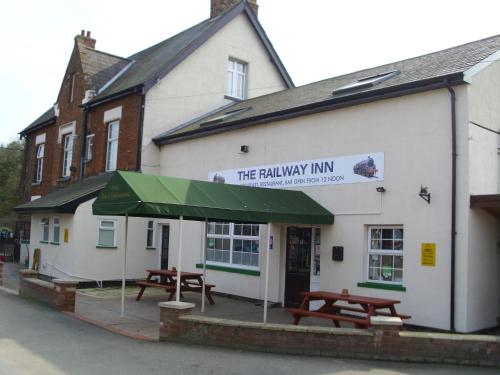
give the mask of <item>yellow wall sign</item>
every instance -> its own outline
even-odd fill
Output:
[[[421,265],[424,266],[428,266],[435,267],[436,263],[436,244],[434,243],[422,243],[421,248]]]
[[[66,227],[64,230],[64,243],[68,243],[69,239],[69,231]]]

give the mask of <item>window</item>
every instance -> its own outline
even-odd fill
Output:
[[[152,221],[148,221],[147,230],[147,240],[146,247],[149,248],[154,248],[155,246],[155,232],[154,221],[150,220]]]
[[[42,231],[42,242],[48,242],[49,240],[49,218],[43,218],[41,219]]]
[[[112,171],[116,170],[117,164],[118,139],[119,135],[119,121],[113,121],[108,124],[107,150],[106,153],[106,171]]]
[[[116,247],[116,220],[108,220],[100,219],[98,225],[98,241],[97,246],[102,247]]]
[[[211,222],[208,226],[208,230],[207,237],[208,241],[207,256],[207,261],[234,265],[242,267],[257,268],[259,265],[259,224],[215,223]]]
[[[70,133],[68,134],[64,134],[63,137],[63,153],[62,176],[64,177],[69,177],[71,174],[72,155],[73,149],[73,135],[74,134]]]
[[[229,59],[228,64],[228,70],[227,89],[226,94],[231,97],[239,99],[245,99],[246,73],[247,64],[231,59]]]
[[[44,144],[39,144],[37,148],[36,161],[35,181],[34,182],[38,183],[42,181],[43,174],[43,170],[44,150]]]
[[[402,227],[369,227],[368,250],[368,281],[397,284],[401,284],[403,279],[403,237],[404,231]]]
[[[85,157],[86,161],[91,161],[92,159],[93,152],[94,138],[94,134],[87,136],[86,149]]]
[[[59,244],[60,240],[60,222],[59,218],[54,218],[53,221],[53,243],[58,244]]]
[[[72,103],[74,99],[75,73],[72,73],[69,78],[69,83],[70,85],[69,90],[69,94],[68,99],[69,103]]]
[[[394,71],[386,72],[358,79],[358,80],[349,84],[340,87],[334,90],[332,94],[336,94],[341,92],[345,92],[358,90],[366,88],[372,87],[379,84],[400,74],[399,69]]]

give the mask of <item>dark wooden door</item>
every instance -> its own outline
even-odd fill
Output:
[[[286,267],[285,292],[285,306],[290,307],[295,307],[299,306],[302,300],[300,293],[306,291],[310,291],[310,269],[312,228],[303,228],[289,227],[287,230]]]
[[[163,227],[162,225],[161,256],[161,269],[168,269],[168,265],[169,245],[169,226],[164,225]]]

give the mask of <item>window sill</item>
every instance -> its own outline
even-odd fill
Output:
[[[223,266],[208,264],[206,264],[206,269],[225,272],[242,274],[254,276],[260,276],[260,271],[247,269],[237,268],[232,267],[228,266]],[[201,269],[203,268],[203,264],[196,264],[196,268]]]
[[[147,247],[144,249],[149,250],[156,250],[156,247]]]
[[[41,185],[41,181],[39,182],[32,182],[32,184],[30,185],[35,186],[40,186]]]
[[[371,282],[360,282],[356,285],[359,287],[368,288],[379,289],[397,291],[405,292],[407,288],[401,285],[387,284]]]
[[[224,95],[224,98],[228,100],[230,100],[236,102],[241,102],[245,99],[237,98],[232,96],[226,95]]]
[[[105,246],[97,245],[96,248],[103,249],[116,249],[119,247],[115,246]]]
[[[59,246],[60,244],[60,242],[50,242],[51,245],[55,245]]]
[[[60,176],[57,180],[57,182],[66,182],[70,180],[70,176]]]
[[[40,240],[39,242],[43,244],[49,244],[49,242],[48,241]]]

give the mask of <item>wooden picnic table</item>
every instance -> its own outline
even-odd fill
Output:
[[[170,293],[168,298],[169,302],[176,295],[177,281],[177,270],[153,269],[149,269],[145,271],[148,273],[147,280],[136,282],[141,288],[136,298],[137,301],[140,300],[146,288],[151,287],[161,288]],[[182,272],[181,271],[180,276],[181,293],[184,292],[189,291],[202,293],[203,287],[202,273]],[[212,284],[205,284],[205,295],[211,305],[215,304],[211,294],[211,289],[216,286]],[[158,277],[158,281],[153,280],[152,277]]]
[[[402,319],[408,319],[412,317],[406,315],[398,314],[395,307],[401,301],[395,300],[385,299],[346,294],[321,291],[316,291],[312,292],[302,292],[303,300],[299,308],[289,308],[288,311],[292,313],[294,319],[293,324],[297,325],[302,317],[312,316],[332,320],[336,327],[340,327],[340,322],[345,321],[350,322],[355,324],[356,328],[366,328],[370,326],[370,317],[377,315],[398,317]],[[321,300],[325,302],[318,310],[309,310],[309,301]]]

